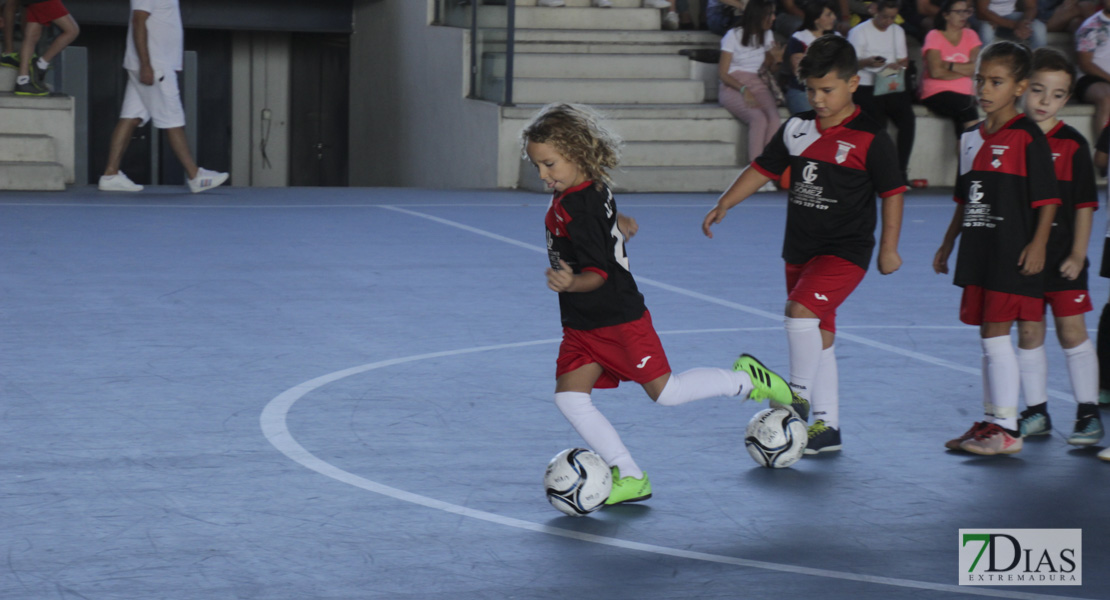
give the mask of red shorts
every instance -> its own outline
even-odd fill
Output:
[[[820,318],[820,329],[835,333],[835,324],[836,310],[864,278],[866,271],[857,265],[845,259],[829,255],[822,255],[813,258],[803,264],[786,263],[786,279],[788,300],[796,302],[807,308]]]
[[[30,5],[25,7],[26,21],[45,25],[49,24],[58,19],[70,14],[60,0],[48,0]]]
[[[980,325],[985,322],[1034,321],[1043,321],[1045,304],[1043,299],[987,290],[979,286],[969,285],[963,289],[960,310],[960,321],[970,325]]]
[[[1068,291],[1049,292],[1045,292],[1045,305],[1050,306],[1055,317],[1065,317],[1078,315],[1093,311],[1093,306],[1090,300],[1089,293],[1085,290],[1066,290]]]
[[[638,320],[622,324],[590,330],[577,330],[565,328],[557,362],[556,378],[592,363],[597,363],[605,370],[595,383],[594,388],[616,388],[621,381],[633,381],[641,384],[649,382],[671,371],[660,340],[653,326],[649,312],[645,311],[644,315]]]

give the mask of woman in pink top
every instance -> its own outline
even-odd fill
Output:
[[[934,28],[927,33],[922,49],[926,66],[921,85],[921,102],[937,115],[952,119],[955,125],[957,139],[965,128],[979,121],[979,116],[975,101],[972,77],[975,71],[976,61],[982,45],[978,34],[966,25],[973,12],[967,0],[945,0],[934,20]]]

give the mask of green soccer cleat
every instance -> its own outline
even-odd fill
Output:
[[[787,408],[796,414],[804,421],[808,420],[809,410],[809,403],[803,398],[794,393],[787,382],[780,376],[764,366],[758,359],[748,354],[742,354],[734,363],[733,370],[748,373],[754,388],[749,395],[750,399],[761,402],[765,399],[770,400],[770,405],[775,408]]]
[[[630,477],[621,477],[619,468],[614,466],[612,470],[612,487],[610,495],[604,504],[611,505],[644,501],[652,497],[652,491],[650,481],[645,471],[641,479]]]
[[[6,53],[0,54],[0,66],[16,69],[20,69],[20,62],[19,53]]]

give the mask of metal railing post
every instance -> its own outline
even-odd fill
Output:
[[[471,7],[470,42],[470,73],[469,98],[479,98],[480,94],[477,91],[477,81],[478,61],[477,52],[478,18],[478,4],[480,0],[471,0]]]
[[[506,55],[506,64],[504,102],[504,106],[513,106],[514,57],[515,45],[515,19],[516,5],[515,0],[507,0]]]

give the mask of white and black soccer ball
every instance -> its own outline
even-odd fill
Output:
[[[806,424],[791,411],[783,408],[769,408],[756,413],[747,426],[745,441],[746,449],[758,465],[770,468],[783,468],[791,466],[803,456],[808,440]]]
[[[583,448],[570,448],[559,453],[550,461],[545,472],[544,481],[547,499],[556,508],[569,516],[582,516],[602,508],[609,497],[612,486],[611,469],[598,454]]]

